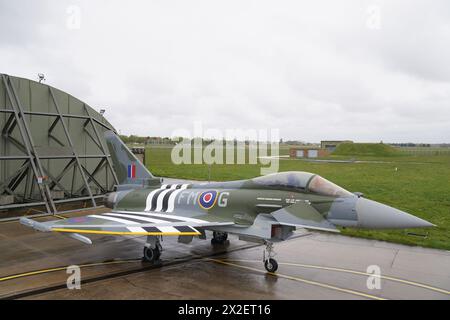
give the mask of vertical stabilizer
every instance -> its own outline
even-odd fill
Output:
[[[112,131],[106,131],[104,135],[106,140],[116,174],[119,181],[120,190],[129,187],[129,188],[144,187],[150,185],[159,184],[160,179],[154,177],[129,149],[119,137]]]

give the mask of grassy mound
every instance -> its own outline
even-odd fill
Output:
[[[393,147],[385,144],[379,143],[343,143],[338,145],[336,149],[332,154],[334,155],[353,156],[375,156],[379,157],[392,156],[398,155],[400,153]]]

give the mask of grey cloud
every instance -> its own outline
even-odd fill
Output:
[[[38,72],[45,72],[48,83],[69,92],[97,109],[107,107],[106,117],[116,128],[127,134],[154,135],[170,135],[178,128],[192,129],[194,121],[202,121],[205,128],[279,128],[283,138],[318,141],[323,138],[350,139],[362,141],[418,141],[431,142],[450,141],[450,110],[448,106],[450,95],[450,66],[445,60],[450,54],[450,6],[447,1],[436,1],[431,4],[425,1],[322,1],[303,3],[296,1],[226,1],[132,1],[126,4],[120,1],[0,1],[0,56],[0,72],[34,78]],[[67,6],[73,4],[81,8],[81,27],[78,31],[66,28]],[[368,5],[378,5],[381,9],[381,27],[378,31],[366,28]]]

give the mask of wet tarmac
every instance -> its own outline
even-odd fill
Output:
[[[262,263],[263,246],[241,241],[231,235],[226,245],[212,246],[209,240],[194,239],[190,244],[177,243],[177,237],[164,237],[162,244],[164,249],[160,263],[153,265],[141,261],[144,238],[92,235],[93,245],[89,246],[64,235],[36,232],[15,222],[0,223],[0,298],[13,299],[446,299],[450,299],[450,252],[347,237],[333,234],[298,232],[297,238],[274,245],[279,268],[276,274],[267,274]],[[69,290],[66,286],[68,275],[65,268],[70,265],[81,266],[81,290]],[[369,278],[371,272],[379,268],[382,276]],[[73,216],[87,214],[83,213],[69,214]],[[49,220],[48,216],[39,221]]]

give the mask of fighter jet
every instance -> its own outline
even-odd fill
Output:
[[[178,242],[189,243],[195,237],[206,240],[206,231],[212,231],[211,244],[219,245],[227,241],[228,234],[235,234],[242,240],[264,244],[263,264],[268,272],[276,272],[278,264],[274,257],[273,243],[290,239],[297,228],[333,232],[339,232],[338,227],[345,227],[375,229],[388,229],[430,227],[434,225],[424,220],[397,209],[366,198],[360,193],[352,193],[314,173],[293,171],[276,173],[251,179],[225,182],[165,184],[163,179],[155,177],[142,165],[119,138],[112,132],[106,132],[105,136],[116,173],[120,182],[115,191],[109,194],[105,200],[105,205],[110,208],[110,212],[47,222],[39,222],[23,217],[20,222],[39,231],[65,233],[73,238],[88,244],[93,244],[88,234],[127,235],[146,236],[147,240],[143,251],[143,260],[153,263],[159,260],[162,251],[161,240],[162,236],[178,236]]]

